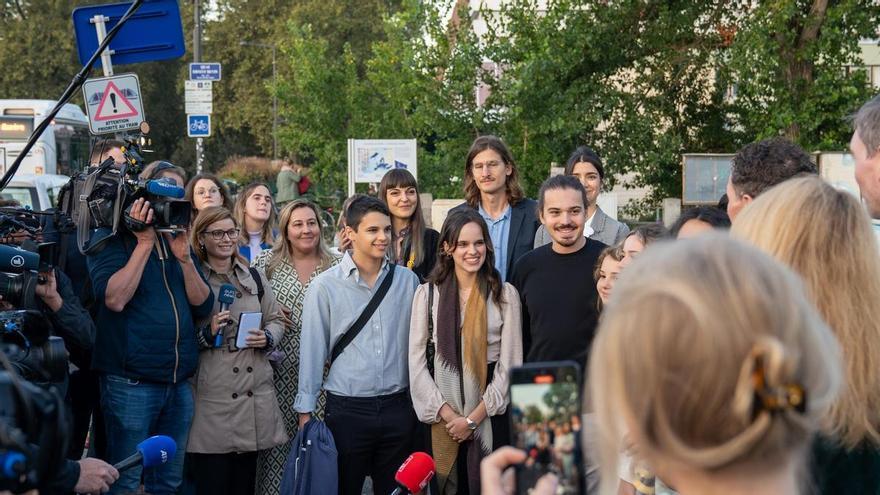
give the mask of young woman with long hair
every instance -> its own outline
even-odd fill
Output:
[[[221,206],[232,212],[234,207],[231,197],[228,190],[221,180],[215,175],[208,173],[201,173],[191,178],[186,186],[184,199],[190,202],[192,207],[191,219],[194,221],[200,210],[213,206]]]
[[[430,444],[436,464],[439,493],[479,493],[479,460],[497,447],[509,443],[509,428],[507,415],[509,370],[522,362],[521,315],[519,297],[512,285],[502,282],[494,266],[494,254],[487,226],[481,215],[472,209],[461,209],[450,213],[444,223],[440,237],[440,256],[427,284],[421,285],[414,295],[409,348],[410,389],[418,419],[430,426]]]
[[[608,303],[612,289],[618,278],[621,272],[621,262],[623,258],[623,250],[621,246],[606,247],[598,257],[594,271],[594,279],[599,297],[596,303],[600,312]]]
[[[234,217],[243,230],[242,234],[239,238],[239,251],[250,263],[264,250],[271,248],[274,243],[277,232],[277,219],[272,197],[269,187],[264,183],[252,183],[245,187],[238,195],[234,208]]]
[[[849,193],[835,188],[818,177],[803,177],[789,180],[763,193],[737,215],[731,234],[751,243],[790,267],[802,277],[811,300],[836,336],[842,348],[845,377],[843,392],[826,417],[822,433],[814,444],[812,470],[819,493],[875,493],[880,491],[880,307],[880,259],[869,217],[857,199]]]
[[[258,460],[258,493],[266,495],[278,495],[284,468],[290,449],[290,443],[297,434],[299,418],[293,407],[298,387],[298,378],[303,300],[310,283],[316,276],[338,262],[327,247],[321,234],[322,228],[318,207],[306,199],[297,199],[287,203],[282,209],[279,216],[279,234],[272,249],[263,251],[253,262],[253,266],[263,269],[272,285],[276,289],[278,301],[288,317],[288,326],[277,347],[284,355],[275,364],[274,382],[287,433],[290,440],[286,443],[261,453]],[[321,394],[315,414],[323,418],[323,406],[326,399]]]
[[[424,281],[435,265],[439,240],[439,234],[436,230],[426,227],[421,208],[418,185],[412,174],[404,169],[392,169],[385,174],[380,184],[378,197],[389,207],[393,227],[392,258],[395,263],[406,267],[418,275],[420,280]]]
[[[195,393],[195,412],[186,449],[190,459],[197,492],[217,494],[253,494],[255,489],[257,452],[285,443],[287,437],[272,380],[273,374],[267,355],[281,339],[283,334],[283,317],[269,281],[259,270],[250,268],[237,249],[237,240],[240,230],[231,213],[223,207],[210,207],[201,211],[193,226],[190,239],[192,248],[202,264],[202,270],[215,295],[225,283],[234,286],[237,295],[228,310],[220,311],[220,303],[216,301],[213,316],[197,325],[200,348],[199,367],[194,381]],[[239,329],[248,333],[243,349],[237,346],[237,326],[233,323],[249,312],[262,313],[259,327]]]

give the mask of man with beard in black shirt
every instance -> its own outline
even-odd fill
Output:
[[[523,347],[526,362],[570,360],[576,361],[584,371],[598,318],[596,285],[592,274],[599,254],[606,245],[583,236],[587,202],[586,193],[580,182],[575,177],[559,175],[546,180],[541,186],[538,205],[540,218],[553,242],[537,248],[521,257],[514,266],[511,282],[519,292],[522,304]]]

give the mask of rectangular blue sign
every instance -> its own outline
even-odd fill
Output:
[[[111,59],[113,64],[128,64],[179,58],[185,54],[185,46],[179,6],[177,0],[146,0],[119,31],[108,47],[112,50]],[[129,8],[131,2],[80,7],[73,10],[73,20],[79,60],[83,66],[98,48],[97,32],[93,20],[98,14],[110,19],[105,21],[106,31],[110,31]],[[101,67],[100,57],[94,67]]]
[[[188,133],[188,137],[209,137],[211,134],[211,120],[209,114],[193,114],[187,115]]]
[[[189,63],[189,70],[190,74],[188,79],[193,80],[206,80],[217,81],[221,80],[221,63]]]

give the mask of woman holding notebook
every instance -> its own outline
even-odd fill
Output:
[[[198,338],[201,348],[199,368],[195,378],[195,410],[187,448],[188,462],[192,462],[197,493],[226,494],[250,494],[254,493],[257,452],[281,444],[287,439],[273,383],[273,371],[267,356],[280,341],[283,331],[283,317],[271,288],[264,274],[249,265],[238,252],[240,229],[229,210],[221,207],[211,207],[201,211],[194,224],[191,235],[191,245],[201,262],[201,269],[218,300],[211,318],[197,323]],[[221,311],[221,301],[228,301],[228,307]]]

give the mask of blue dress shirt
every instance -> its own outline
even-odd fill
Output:
[[[304,299],[300,351],[299,386],[293,409],[302,413],[314,411],[318,394],[322,387],[332,394],[349,397],[373,397],[392,394],[408,388],[408,339],[412,301],[420,280],[412,271],[397,269],[387,294],[359,334],[345,349],[331,367],[326,382],[322,384],[324,366],[334,346],[360,315],[388,272],[388,261],[384,262],[379,276],[371,289],[361,278],[358,270],[349,253],[345,253],[340,263],[317,276],[310,284]]]
[[[495,259],[495,267],[499,272],[502,282],[507,281],[507,258],[508,242],[511,223],[511,208],[509,204],[503,213],[498,219],[493,219],[483,208],[480,203],[478,211],[487,224],[494,251]]]

